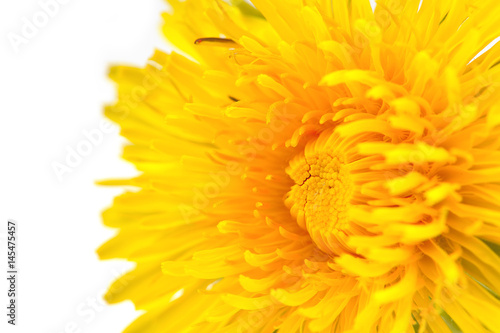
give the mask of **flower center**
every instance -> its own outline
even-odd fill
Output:
[[[329,152],[316,152],[312,154],[300,155],[292,161],[287,169],[287,173],[295,182],[288,194],[285,202],[301,227],[307,229],[312,239],[321,250],[330,254],[338,254],[345,251],[348,247],[345,243],[347,236],[346,232],[350,227],[348,213],[353,192],[353,183],[350,176],[349,169],[345,162],[345,156]]]

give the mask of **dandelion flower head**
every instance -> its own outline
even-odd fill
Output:
[[[500,332],[500,92],[500,45],[482,51],[500,35],[500,2],[485,0],[379,0],[374,10],[368,0],[255,0],[249,1],[169,0],[171,8],[164,16],[164,33],[175,49],[170,53],[156,51],[144,68],[114,66],[109,74],[118,86],[118,102],[106,108],[106,115],[118,123],[129,142],[122,157],[136,165],[141,174],[133,179],[103,181],[107,184],[134,188],[115,199],[113,206],[103,213],[104,223],[120,232],[98,250],[101,258],[124,258],[136,263],[136,268],[113,283],[106,297],[110,303],[129,300],[145,312],[125,332],[282,332],[394,332]]]

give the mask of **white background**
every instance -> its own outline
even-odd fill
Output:
[[[65,163],[68,146],[74,150],[85,138],[83,131],[97,130],[102,119],[102,105],[114,101],[116,89],[106,76],[110,64],[121,63],[143,66],[156,47],[167,51],[167,46],[160,33],[161,14],[168,6],[160,0],[66,0],[38,31],[16,50],[9,40],[9,33],[21,36],[25,22],[43,18],[41,3],[55,2],[50,0],[2,0],[0,4],[0,131],[1,138],[0,185],[0,246],[0,332],[47,333],[121,332],[138,314],[130,302],[104,307],[92,305],[92,300],[99,299],[112,280],[133,266],[125,261],[99,261],[94,250],[116,232],[101,225],[100,213],[122,189],[96,186],[94,182],[100,179],[135,176],[134,168],[119,158],[124,142],[115,131],[104,135],[101,143],[93,146],[92,152],[59,181],[51,166],[54,161]],[[5,240],[6,225],[9,218],[17,220],[19,227],[19,268],[18,327],[7,325],[6,245]]]

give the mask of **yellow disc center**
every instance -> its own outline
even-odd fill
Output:
[[[348,168],[345,163],[343,156],[324,152],[320,152],[310,156],[302,156],[293,160],[286,171],[295,182],[287,196],[286,203],[300,226],[307,229],[312,239],[322,251],[332,254],[337,254],[347,247],[344,242],[346,236],[345,231],[349,228],[348,211],[353,191],[353,187]]]

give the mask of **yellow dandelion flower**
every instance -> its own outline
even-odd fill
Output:
[[[118,85],[119,100],[105,110],[108,117],[116,121],[131,144],[125,148],[124,158],[136,165],[141,174],[134,179],[102,182],[109,185],[123,185],[135,188],[116,198],[112,207],[104,212],[104,224],[120,229],[118,235],[99,249],[100,258],[125,258],[137,264],[135,269],[115,282],[105,298],[111,303],[132,299],[137,308],[147,311],[125,332],[381,332],[500,332],[500,93],[500,44],[478,54],[500,34],[498,1],[452,0],[380,0],[373,11],[368,0],[255,0],[251,1],[170,0],[172,11],[164,15],[164,33],[178,52],[167,53],[156,51],[144,68],[115,66],[109,75]]]

